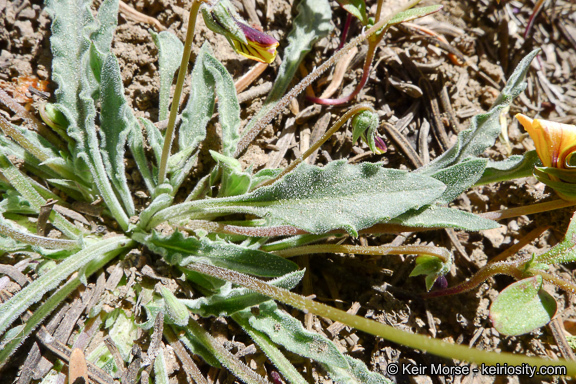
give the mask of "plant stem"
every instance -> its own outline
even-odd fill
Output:
[[[337,99],[325,99],[307,96],[307,99],[313,102],[324,105],[337,105],[346,103],[350,101],[359,94],[367,82],[370,72],[375,52],[384,35],[387,30],[383,30],[372,39],[368,39],[368,49],[363,68],[363,74],[361,79],[351,94]],[[378,0],[376,13],[375,16],[375,25],[380,21],[381,12],[383,4],[383,0]]]
[[[237,272],[206,264],[196,263],[187,266],[187,268],[240,285],[306,312],[311,313],[340,322],[370,334],[382,337],[390,341],[412,348],[419,349],[438,356],[481,364],[492,365],[507,363],[509,365],[520,365],[524,363],[537,367],[546,365],[565,366],[569,375],[576,375],[576,362],[564,360],[553,360],[531,357],[521,354],[489,352],[475,349],[467,346],[454,344],[421,335],[399,330],[387,325],[342,311],[338,309],[316,302],[284,289],[272,286],[259,280]]]
[[[567,201],[560,199],[551,201],[513,208],[482,213],[478,214],[481,217],[493,220],[500,220],[519,216],[545,212],[568,207],[576,205],[576,202]]]
[[[444,262],[450,261],[450,254],[446,249],[438,247],[432,246],[409,245],[405,246],[361,246],[337,244],[321,244],[317,245],[311,245],[271,252],[279,256],[286,257],[319,253],[342,253],[368,255],[401,255],[405,254],[422,255],[429,255],[434,256],[440,259]]]
[[[488,264],[482,268],[468,280],[450,288],[421,294],[425,298],[438,297],[462,293],[473,289],[489,278],[495,275],[502,274],[514,277],[517,279],[521,279],[523,277],[523,273],[518,268],[520,261],[514,262],[499,262]]]
[[[167,165],[171,149],[175,126],[175,123],[179,108],[184,82],[188,67],[192,46],[197,15],[199,11],[202,1],[200,0],[193,0],[192,6],[190,10],[186,37],[183,54],[179,71],[174,95],[171,106],[168,124],[164,138],[164,142],[158,174],[158,185],[164,183],[166,177]]]
[[[546,272],[540,271],[536,272],[543,277],[543,279],[550,282],[555,285],[567,292],[572,294],[576,293],[576,285],[555,276]]]
[[[382,20],[347,44],[330,58],[303,79],[282,98],[278,102],[275,107],[265,114],[262,117],[242,138],[239,142],[234,157],[238,157],[267,125],[271,120],[287,106],[291,99],[295,97],[303,91],[314,81],[337,61],[341,59],[351,48],[359,44],[376,33],[390,21],[394,15],[393,13]],[[413,0],[401,8],[399,12],[409,9],[419,3],[422,0]]]
[[[344,115],[317,141],[303,154],[282,171],[279,175],[274,178],[262,183],[251,190],[253,191],[264,186],[270,185],[278,180],[294,169],[308,157],[313,153],[333,135],[337,131],[341,128],[343,124],[356,114],[367,110],[373,113],[377,113],[370,105],[358,105],[353,107]]]
[[[346,42],[346,38],[352,21],[353,15],[347,12],[346,13],[346,18],[344,26],[342,30],[341,40],[337,50],[339,50],[343,48]]]

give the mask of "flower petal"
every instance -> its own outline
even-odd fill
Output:
[[[548,145],[550,141],[546,133],[538,123],[538,127],[536,127],[532,119],[522,114],[517,114],[515,116],[527,131],[534,142],[537,153],[544,166],[549,167],[553,166],[550,153],[552,148]]]

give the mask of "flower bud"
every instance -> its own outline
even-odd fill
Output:
[[[236,52],[248,58],[265,63],[271,63],[275,58],[277,53],[276,49],[280,43],[277,40],[263,32],[251,27],[244,22],[234,9],[228,0],[220,0],[215,5],[202,8],[202,14],[207,27],[216,33],[224,35],[230,44]]]

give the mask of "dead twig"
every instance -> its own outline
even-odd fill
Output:
[[[132,7],[121,0],[119,2],[119,11],[123,13],[126,16],[133,21],[148,24],[154,26],[159,31],[164,31],[168,29],[162,25],[157,19],[144,14],[138,11]]]
[[[392,124],[385,122],[384,121],[381,125],[385,130],[389,138],[398,146],[400,151],[408,158],[415,168],[419,168],[424,165],[422,160],[410,144],[406,139]]]

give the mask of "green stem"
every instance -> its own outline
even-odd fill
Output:
[[[467,346],[454,344],[421,335],[399,330],[385,324],[379,323],[308,299],[284,289],[272,286],[249,276],[233,271],[205,264],[196,263],[187,266],[187,268],[240,285],[301,310],[340,322],[370,334],[382,337],[390,341],[412,348],[418,349],[438,356],[480,364],[493,365],[506,363],[510,365],[520,365],[524,363],[537,367],[549,365],[566,367],[568,375],[572,376],[576,375],[576,362],[563,359],[553,360],[527,356],[523,354],[516,354],[501,352],[490,352],[474,349]]]
[[[273,118],[283,110],[287,106],[291,99],[295,97],[303,91],[323,73],[344,56],[349,50],[375,34],[383,27],[394,17],[395,12],[386,17],[362,34],[354,39],[345,46],[307,76],[287,93],[273,108],[262,116],[246,133],[242,132],[242,138],[238,143],[236,152],[234,153],[234,157],[238,157],[258,135],[270,122]],[[413,0],[401,8],[398,12],[408,9],[418,4],[421,0]]]
[[[542,276],[543,279],[557,286],[567,292],[572,294],[576,293],[576,285],[557,277],[553,275],[539,270],[536,273]]]
[[[164,142],[159,169],[158,174],[158,185],[164,183],[166,176],[168,159],[170,154],[175,127],[175,124],[179,108],[184,82],[188,67],[193,41],[195,26],[197,17],[202,1],[200,0],[193,0],[192,6],[190,10],[186,37],[184,49],[179,71],[174,95],[171,106],[168,124],[165,135]]]
[[[456,286],[441,290],[424,293],[422,296],[428,298],[444,296],[462,293],[473,289],[489,278],[496,275],[502,274],[514,277],[519,280],[524,277],[523,272],[518,268],[519,262],[497,262],[488,264],[482,268],[468,280],[457,285]]]
[[[450,262],[450,254],[446,249],[438,247],[432,246],[409,245],[405,246],[361,246],[338,244],[320,244],[318,245],[311,245],[278,251],[271,252],[277,255],[285,258],[303,255],[319,253],[343,253],[361,255],[401,255],[405,254],[418,255],[430,255],[438,258],[445,262]]]
[[[519,207],[502,210],[488,212],[477,214],[480,216],[492,220],[499,220],[516,217],[523,215],[527,215],[545,212],[568,207],[576,205],[576,202],[572,201],[567,201],[560,199],[556,200],[540,203]]]
[[[333,135],[337,131],[341,128],[344,123],[357,114],[367,110],[373,113],[377,113],[370,105],[358,105],[353,107],[344,115],[318,140],[303,154],[282,171],[279,175],[274,178],[262,183],[251,191],[253,191],[258,188],[272,184],[293,170],[301,163],[313,153]]]

